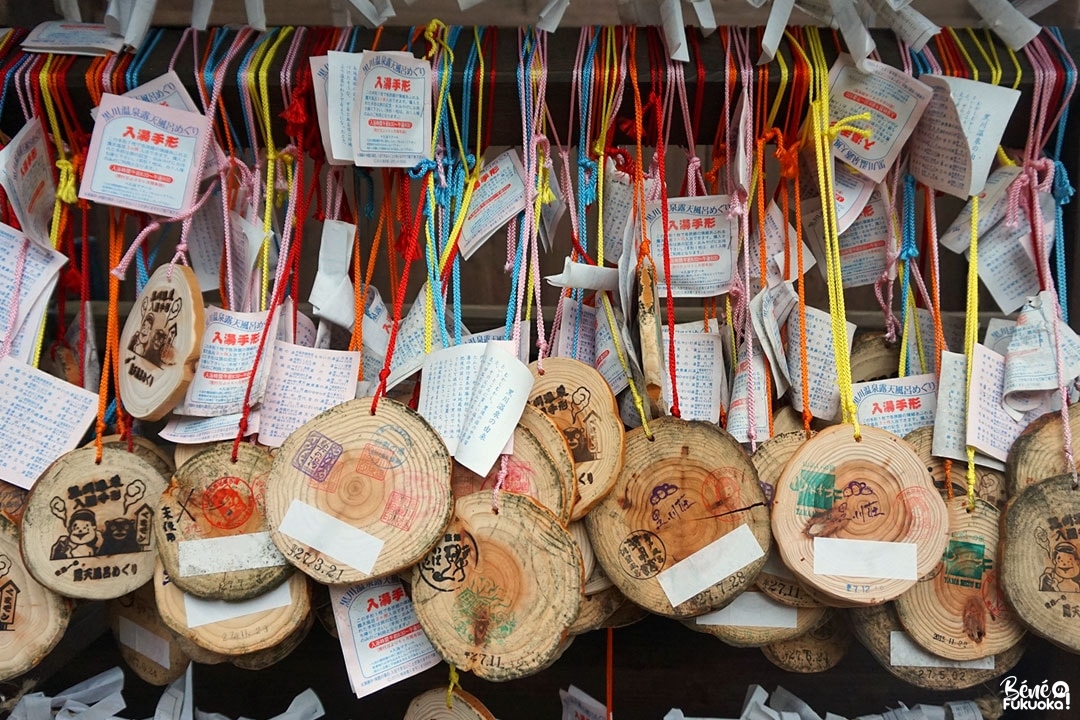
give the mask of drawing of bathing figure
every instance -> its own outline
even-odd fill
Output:
[[[152,312],[148,312],[143,315],[139,330],[132,335],[127,347],[128,351],[143,358],[149,348],[154,324],[154,316]]]
[[[571,452],[575,463],[591,461],[599,458],[598,450],[593,439],[597,434],[597,430],[594,426],[597,420],[596,412],[589,409],[591,395],[587,388],[580,387],[572,393],[570,405],[573,423],[562,431]]]
[[[67,524],[68,534],[60,536],[54,544],[51,550],[50,559],[61,559],[91,557],[98,553],[100,538],[96,524],[96,517],[93,511],[83,508],[73,512]]]
[[[1046,567],[1040,578],[1040,591],[1071,592],[1080,592],[1080,555],[1074,545],[1069,542],[1059,542],[1054,547],[1050,566]]]

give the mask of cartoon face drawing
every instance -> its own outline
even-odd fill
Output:
[[[51,559],[58,559],[91,557],[97,554],[100,540],[96,524],[96,517],[92,510],[80,509],[73,512],[67,524],[68,534],[59,537],[51,550]]]
[[[1045,568],[1040,580],[1040,589],[1044,591],[1073,592],[1080,592],[1080,554],[1071,542],[1059,542],[1054,546],[1049,566]]]

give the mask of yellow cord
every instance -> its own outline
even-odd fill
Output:
[[[448,686],[446,694],[446,707],[451,710],[453,706],[453,693],[455,688],[460,686],[460,680],[458,672],[455,665],[451,663],[449,665],[449,675]]]
[[[971,199],[970,245],[966,300],[965,333],[964,343],[966,359],[966,398],[970,398],[973,369],[973,356],[979,328],[978,311],[978,234],[979,196],[974,194]],[[976,497],[975,448],[967,444],[967,474],[966,472],[968,509],[974,510]]]

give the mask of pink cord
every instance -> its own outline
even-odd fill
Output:
[[[0,358],[7,357],[10,353],[11,348],[18,331],[17,322],[20,303],[20,296],[25,267],[30,245],[30,239],[24,236],[17,256],[14,271],[14,286],[8,300],[7,332],[0,347]]]

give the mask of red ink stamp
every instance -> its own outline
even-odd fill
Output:
[[[245,524],[252,516],[255,504],[254,494],[246,481],[238,477],[227,476],[218,479],[207,488],[202,495],[201,506],[204,518],[214,527],[225,530],[235,529]]]
[[[398,528],[404,531],[409,531],[419,509],[419,501],[415,498],[410,497],[394,490],[389,496],[380,519],[384,523]]]

